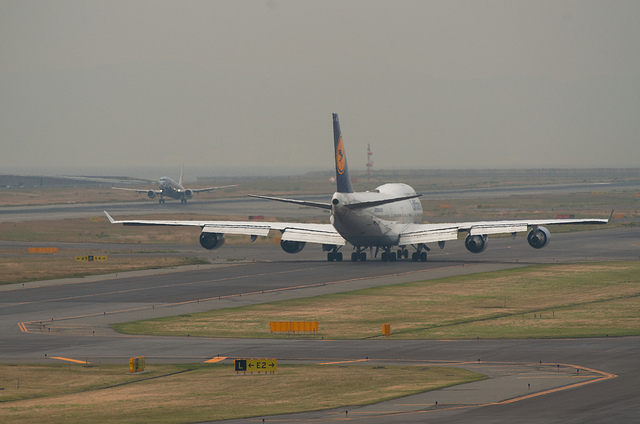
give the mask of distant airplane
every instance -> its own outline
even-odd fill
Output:
[[[181,203],[186,203],[187,199],[191,199],[194,193],[213,191],[214,190],[238,186],[239,184],[198,189],[185,189],[183,186],[183,167],[182,165],[179,182],[176,182],[172,179],[168,177],[161,177],[158,181],[159,189],[132,189],[128,188],[112,187],[112,189],[117,189],[121,190],[134,191],[138,193],[145,193],[150,199],[154,199],[158,195],[160,204],[165,203],[164,196],[169,197],[181,201]]]
[[[542,225],[565,224],[606,224],[608,219],[561,219],[490,221],[432,224],[423,224],[423,210],[417,194],[410,186],[400,183],[383,184],[372,191],[354,192],[350,179],[340,126],[337,114],[333,114],[333,125],[337,190],[333,195],[330,203],[325,203],[252,195],[254,197],[325,209],[331,211],[330,224],[228,221],[186,221],[134,220],[116,221],[105,211],[111,223],[128,225],[201,226],[200,244],[207,249],[217,249],[225,243],[225,234],[242,234],[251,236],[252,242],[259,236],[267,236],[270,230],[281,231],[281,248],[288,253],[299,253],[307,243],[319,243],[327,254],[327,261],[342,261],[343,255],[340,250],[349,242],[353,247],[351,261],[367,261],[366,249],[372,252],[375,246],[375,257],[381,249],[381,261],[392,261],[409,257],[408,246],[413,247],[412,261],[427,261],[428,243],[436,243],[443,249],[445,241],[456,240],[459,233],[466,233],[465,246],[471,253],[480,253],[486,249],[489,234],[515,234],[519,232],[529,231],[527,238],[529,245],[537,249],[545,247],[550,239],[550,232]]]

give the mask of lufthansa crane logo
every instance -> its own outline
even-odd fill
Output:
[[[346,164],[346,159],[343,144],[342,136],[339,137],[338,145],[336,149],[336,164],[337,170],[339,174],[343,174],[345,170]]]

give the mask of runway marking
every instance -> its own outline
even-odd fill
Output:
[[[81,364],[90,364],[90,362],[88,361],[84,361],[73,359],[61,357],[51,357],[51,359],[55,359],[64,361],[69,362]]]
[[[554,379],[560,377],[558,376],[524,376],[518,377],[518,376],[514,378],[521,379],[526,379],[530,380],[537,379]],[[590,375],[567,375],[563,378],[581,379],[594,378]]]
[[[566,364],[558,364],[563,366],[573,368],[577,370],[584,370],[593,373],[601,375],[601,377],[599,378],[572,384],[570,385],[548,390],[535,393],[500,402],[494,403],[498,405],[511,403],[539,396],[569,389],[574,388],[580,387],[585,385],[618,377],[617,375],[584,367]],[[555,364],[543,364],[546,365],[557,365]]]
[[[356,360],[349,360],[333,362],[320,363],[317,365],[331,365],[348,363],[365,362],[369,361],[369,359],[360,359]]]
[[[226,357],[218,357],[214,358],[204,361],[204,363],[216,363],[224,360],[228,358]]]

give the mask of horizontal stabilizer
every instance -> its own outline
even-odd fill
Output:
[[[234,185],[229,185],[214,187],[203,188],[197,189],[191,189],[191,191],[195,193],[212,191],[215,190],[228,188],[235,187],[239,186],[239,184],[232,184]]]
[[[413,195],[394,198],[385,199],[373,201],[361,202],[355,203],[351,203],[344,205],[349,209],[354,210],[368,208],[401,201],[415,198],[423,196],[420,194]]]
[[[314,202],[292,199],[280,198],[267,196],[257,195],[247,195],[250,197],[276,201],[295,204],[306,206],[319,208],[331,210],[332,209],[331,204],[327,203]]]

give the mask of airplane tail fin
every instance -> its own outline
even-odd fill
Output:
[[[181,186],[183,186],[183,177],[184,163],[182,163],[181,167],[181,171],[178,184]]]
[[[335,151],[336,178],[337,186],[337,192],[348,193],[352,193],[354,192],[349,174],[347,163],[346,155],[343,144],[338,115],[334,113],[333,118],[334,145]]]

